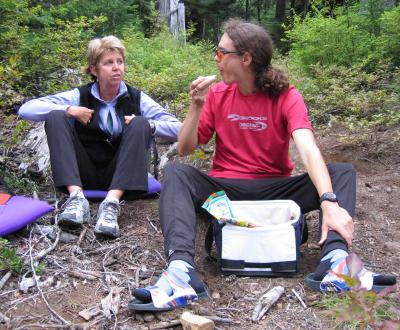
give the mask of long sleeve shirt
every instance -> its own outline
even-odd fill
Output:
[[[51,111],[67,111],[69,106],[80,106],[80,93],[78,88],[74,89],[43,97],[37,98],[29,101],[22,105],[18,111],[19,116],[24,119],[34,121],[45,121]],[[181,126],[181,122],[176,117],[169,113],[155,101],[141,90],[140,107],[141,115],[154,121],[155,127],[155,136],[169,140],[176,141]],[[122,125],[117,119],[115,108],[118,98],[127,91],[127,87],[125,83],[121,82],[118,94],[113,100],[109,101],[102,100],[99,93],[98,84],[92,84],[91,94],[100,101],[101,105],[99,112],[101,129],[106,131],[107,127],[107,117],[110,111],[112,117],[114,134],[119,134],[122,130]]]

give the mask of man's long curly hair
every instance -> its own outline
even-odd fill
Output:
[[[265,29],[258,24],[243,21],[239,19],[230,19],[224,23],[224,30],[232,41],[237,51],[250,53],[252,56],[252,66],[256,76],[256,79],[255,83],[258,89],[272,96],[276,96],[288,89],[289,84],[287,75],[282,70],[275,68],[271,65],[272,54],[273,50],[272,41],[269,35]]]

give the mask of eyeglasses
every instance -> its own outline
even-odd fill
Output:
[[[222,61],[225,56],[225,55],[230,54],[236,54],[241,55],[244,53],[240,51],[231,51],[219,48],[218,46],[215,50],[215,53],[219,61]]]

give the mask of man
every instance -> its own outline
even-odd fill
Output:
[[[303,213],[318,209],[322,211],[322,229],[319,243],[322,247],[321,261],[314,274],[314,280],[325,282],[330,270],[345,260],[352,242],[354,229],[352,217],[355,210],[356,172],[350,164],[332,164],[327,167],[316,144],[304,101],[299,92],[288,83],[286,75],[281,71],[271,66],[272,42],[266,31],[260,26],[238,20],[230,20],[224,25],[225,31],[218,45],[215,60],[223,81],[210,88],[213,78],[200,77],[191,84],[192,101],[178,138],[178,150],[180,155],[188,155],[200,144],[206,144],[216,134],[216,149],[212,169],[208,175],[182,163],[166,167],[160,203],[160,217],[169,265],[166,273],[172,273],[187,283],[199,294],[206,289],[194,270],[195,213],[211,193],[224,190],[230,200],[259,200],[292,199],[299,205]],[[290,138],[294,141],[307,173],[297,176],[290,176],[293,166],[288,154]],[[396,279],[365,272],[365,286],[368,290],[376,283],[393,283]],[[151,288],[136,289],[133,295],[143,303],[150,303],[153,296]],[[169,295],[173,294],[172,285],[165,275],[155,285]],[[341,279],[328,279],[338,290],[345,289]]]
[[[87,85],[53,95],[32,100],[21,106],[18,113],[22,118],[35,121],[44,121],[49,148],[53,176],[56,187],[70,194],[65,209],[59,216],[59,225],[77,226],[90,221],[90,211],[89,204],[82,191],[84,189],[107,190],[107,196],[98,208],[95,234],[114,238],[119,235],[118,218],[121,198],[139,196],[148,191],[148,149],[154,135],[175,141],[181,125],[179,121],[143,92],[128,85],[123,81],[125,70],[125,48],[120,40],[112,35],[99,39],[91,40],[88,46],[88,59],[86,71],[94,81]]]

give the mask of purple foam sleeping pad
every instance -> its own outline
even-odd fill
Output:
[[[17,231],[25,226],[30,223],[31,223],[47,213],[54,210],[54,208],[46,202],[22,196],[13,196],[4,204],[0,206],[0,237],[4,236]]]
[[[148,192],[140,196],[140,198],[152,197],[153,196],[161,191],[161,183],[154,178],[154,177],[149,174],[148,177]],[[107,191],[97,190],[84,190],[83,192],[86,198],[90,200],[102,200],[106,197],[107,193]]]

